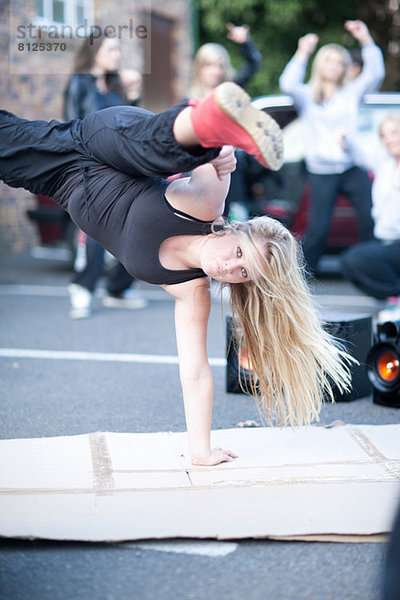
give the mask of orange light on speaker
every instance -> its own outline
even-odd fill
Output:
[[[398,356],[396,354],[389,352],[385,352],[379,357],[378,362],[378,372],[381,378],[385,381],[391,382],[395,380],[398,376],[400,372],[400,365]]]
[[[389,321],[382,324],[378,323],[374,343],[367,354],[366,361],[367,374],[373,388],[373,399],[374,403],[395,408],[400,408],[400,320],[398,321]]]
[[[239,360],[239,364],[241,368],[248,371],[252,371],[252,366],[248,356],[248,354],[246,350],[242,348],[239,355],[240,356]]]

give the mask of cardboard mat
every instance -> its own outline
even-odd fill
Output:
[[[109,541],[186,537],[227,539],[258,538],[352,541],[377,541],[390,530],[395,510],[400,499],[400,425],[370,426],[343,425],[329,428],[316,426],[287,429],[262,428],[218,430],[213,432],[213,444],[237,452],[239,459],[213,467],[194,467],[189,464],[185,433],[126,434],[98,433],[67,437],[7,440],[0,441],[0,535],[7,537],[40,538],[57,540]]]

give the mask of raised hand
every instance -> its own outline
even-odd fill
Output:
[[[353,37],[362,45],[369,43],[373,40],[372,39],[367,26],[363,21],[359,20],[347,20],[344,25],[345,29],[350,32]]]
[[[120,71],[120,76],[122,84],[125,90],[126,95],[129,101],[133,101],[137,100],[140,96],[142,91],[142,77],[140,73],[136,70],[132,69],[124,69]]]
[[[315,49],[319,40],[319,36],[313,33],[309,33],[299,38],[298,43],[298,47],[297,54],[301,55],[303,59],[308,59]]]
[[[234,24],[230,23],[225,25],[228,30],[227,38],[236,43],[239,44],[245,43],[248,39],[250,34],[250,29],[248,25],[235,26]]]

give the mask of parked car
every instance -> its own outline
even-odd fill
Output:
[[[301,124],[291,98],[284,95],[267,95],[254,99],[253,104],[258,108],[264,110],[278,122],[283,131],[285,147],[285,161],[280,171],[276,172],[269,171],[260,166],[255,160],[249,159],[246,171],[246,177],[250,201],[249,208],[251,215],[268,214],[281,220],[300,240],[306,229],[309,198],[309,192],[306,180]],[[44,196],[36,196],[37,208],[28,211],[29,218],[36,223],[39,229],[40,238],[42,245],[65,245],[71,252],[71,258],[75,254],[77,239],[77,231],[68,215],[50,199]],[[366,95],[359,112],[358,133],[364,144],[378,144],[378,126],[387,113],[400,110],[400,93],[376,93]],[[339,195],[334,211],[327,243],[327,253],[337,253],[358,241],[358,226],[353,207],[346,197]]]
[[[77,229],[67,213],[63,210],[52,200],[48,197],[43,195],[36,195],[37,206],[33,209],[27,210],[27,215],[31,221],[35,223],[38,229],[39,237],[41,245],[49,247],[63,245],[70,251],[71,257],[71,261],[73,261],[76,251]]]

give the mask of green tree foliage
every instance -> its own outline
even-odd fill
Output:
[[[346,20],[361,18],[367,23],[374,38],[387,56],[393,40],[387,39],[396,34],[390,26],[392,21],[396,22],[396,0],[207,0],[197,0],[199,15],[199,45],[211,41],[222,43],[229,50],[235,68],[240,67],[241,57],[236,45],[226,38],[226,23],[231,22],[236,25],[249,24],[252,37],[263,57],[261,69],[248,86],[248,91],[254,96],[279,91],[278,78],[284,66],[296,50],[298,38],[306,33],[313,32],[320,36],[320,43],[337,42],[348,48],[357,47],[357,42],[344,30],[343,25]],[[387,78],[384,87],[388,89],[397,89],[397,70],[393,67],[393,76]],[[380,10],[380,20],[376,15]],[[398,66],[398,56],[394,63]]]

